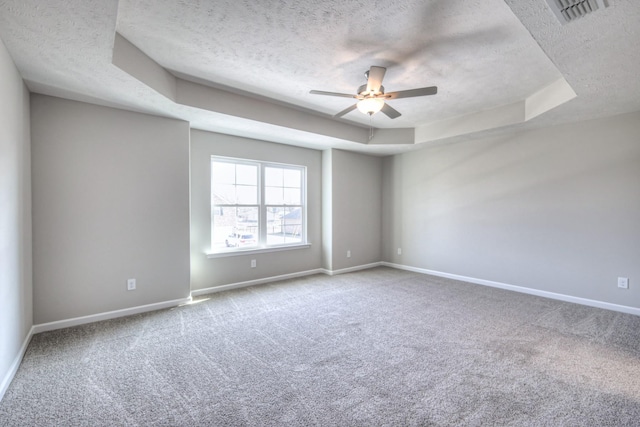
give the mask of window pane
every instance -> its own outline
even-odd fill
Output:
[[[283,182],[285,187],[289,187],[300,188],[301,182],[301,171],[293,169],[284,169],[284,178]]]
[[[237,164],[236,167],[236,183],[244,185],[252,185],[256,186],[258,183],[258,169],[256,165],[249,165]]]
[[[265,187],[265,203],[268,205],[279,205],[284,204],[283,191],[283,187]]]
[[[259,232],[258,225],[259,207],[214,207],[212,210],[212,251],[218,251],[235,248],[254,247],[258,245],[258,240]]]
[[[267,210],[267,245],[276,245],[298,243],[302,242],[302,211],[301,207],[269,207]]]
[[[281,187],[283,184],[283,169],[279,168],[269,167],[265,167],[265,186]]]
[[[240,185],[236,187],[237,195],[237,204],[258,204],[258,190],[257,186],[248,186]]]
[[[301,203],[301,193],[300,189],[288,188],[284,188],[284,204],[295,205],[300,205]]]
[[[217,186],[213,189],[212,200],[213,204],[236,204],[236,189],[235,185],[226,184],[222,184]]]
[[[225,184],[223,183],[231,184],[235,183],[235,164],[231,163],[223,162],[217,162],[213,161],[212,164],[212,182],[214,186],[218,184]]]

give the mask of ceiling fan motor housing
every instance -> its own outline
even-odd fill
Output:
[[[366,84],[359,86],[357,93],[364,96],[371,95],[375,96],[376,95],[380,95],[384,94],[384,86],[381,85],[378,91],[374,93],[371,94],[367,92],[367,84]]]

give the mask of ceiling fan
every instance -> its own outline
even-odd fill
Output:
[[[359,87],[356,95],[322,91],[310,90],[310,94],[324,95],[359,99],[357,103],[337,113],[334,117],[338,118],[356,109],[370,116],[380,111],[393,120],[402,114],[384,102],[387,100],[420,96],[433,95],[437,93],[437,87],[435,86],[385,93],[382,85],[382,81],[386,71],[386,67],[371,66],[369,70],[364,73],[368,83]]]

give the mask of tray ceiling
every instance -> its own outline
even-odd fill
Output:
[[[459,141],[485,134],[563,123],[640,110],[640,55],[634,45],[640,25],[640,7],[637,2],[619,0],[609,7],[564,25],[559,22],[545,0],[522,2],[498,0],[405,0],[397,2],[346,0],[256,2],[248,0],[187,1],[158,0],[17,0],[0,2],[0,34],[31,91],[186,120],[195,128],[315,148],[336,147],[387,155],[425,144]],[[439,90],[436,96],[392,100],[388,103],[403,114],[395,121],[379,113],[370,118],[356,110],[337,120],[330,117],[353,103],[351,99],[309,95],[311,89],[352,93],[365,81],[364,73],[372,64],[388,68],[383,84],[388,92],[435,85]],[[376,137],[368,141],[369,126],[375,127]]]

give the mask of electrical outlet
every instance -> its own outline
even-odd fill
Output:
[[[347,252],[347,258],[350,258],[351,256],[351,252],[349,249]]]
[[[251,262],[251,268],[256,268],[257,264],[255,259],[252,259]]]
[[[397,249],[397,254],[400,255],[402,254],[402,249],[400,248]]]
[[[628,289],[629,283],[629,279],[624,277],[618,277],[618,288]]]
[[[128,291],[135,290],[136,288],[136,279],[128,279],[127,282],[127,289]]]

